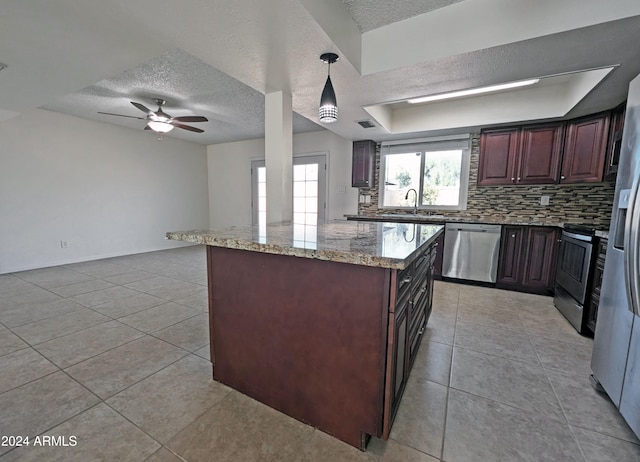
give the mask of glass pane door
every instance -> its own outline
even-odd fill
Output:
[[[304,247],[308,245],[315,249],[317,222],[325,220],[326,200],[326,155],[317,155],[315,156],[299,156],[293,158],[293,207],[294,241]],[[264,160],[258,160],[251,163],[252,181],[252,223],[264,230],[266,226],[266,169]]]

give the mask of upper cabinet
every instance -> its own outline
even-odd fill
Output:
[[[478,185],[482,186],[493,185],[515,185],[556,183],[558,181],[564,130],[564,123],[552,123],[510,128],[506,129],[486,130],[482,132],[480,143],[480,155],[478,171]]]
[[[626,102],[625,102],[612,110],[611,114],[608,146],[607,151],[607,158],[605,164],[605,180],[610,181],[614,181],[616,177],[618,166],[622,142],[622,138],[626,107]]]
[[[609,113],[604,113],[594,116],[573,120],[567,125],[564,155],[562,165],[562,172],[560,182],[564,184],[592,182],[601,182],[603,178],[609,127]]]
[[[597,182],[603,181],[609,133],[609,111],[592,116],[570,121],[527,125],[515,127],[483,130],[480,139],[480,153],[478,171],[478,186],[501,185],[519,185]]]
[[[480,154],[478,169],[478,184],[483,186],[494,185],[513,184],[515,181],[515,175],[520,135],[520,128],[509,128],[483,131],[480,140]]]
[[[520,149],[520,158],[518,174],[516,178],[516,184],[545,184],[558,182],[563,143],[564,123],[545,124],[526,126],[522,128],[522,139]]]
[[[352,151],[352,187],[375,188],[375,167],[376,143],[371,140],[364,140],[362,141],[354,141]]]

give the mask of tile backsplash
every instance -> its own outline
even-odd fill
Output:
[[[467,209],[462,211],[440,211],[434,212],[447,216],[477,220],[500,221],[505,223],[514,222],[527,222],[545,224],[572,223],[588,225],[600,230],[608,230],[611,215],[615,186],[615,182],[590,183],[570,185],[493,186],[477,187],[477,178],[479,151],[479,135],[473,135],[470,159],[470,173],[468,193]],[[359,203],[358,210],[359,215],[376,215],[384,213],[411,213],[405,209],[378,208],[378,189],[359,188],[359,195],[371,195],[371,203]],[[549,205],[540,205],[540,198],[544,195],[550,197]],[[376,160],[376,184],[379,184],[379,154]]]

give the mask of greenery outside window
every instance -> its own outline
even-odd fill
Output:
[[[407,142],[400,144],[383,144],[380,172],[380,208],[405,208],[412,209],[416,206],[423,210],[465,210],[466,206],[469,175],[469,136],[462,138],[417,142]]]

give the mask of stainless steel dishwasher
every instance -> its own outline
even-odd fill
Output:
[[[501,233],[501,225],[475,224],[464,224],[446,223],[445,228],[445,236],[443,258],[443,269],[442,276],[447,277],[475,281],[496,283],[497,267]]]

